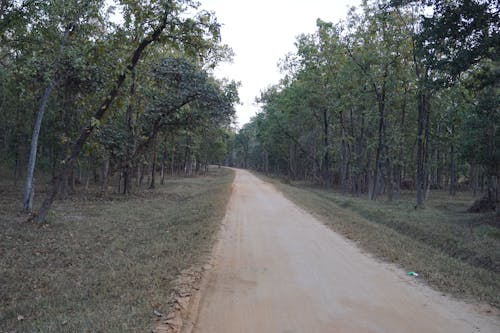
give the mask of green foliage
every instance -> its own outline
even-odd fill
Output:
[[[207,71],[232,57],[232,49],[220,43],[220,26],[214,13],[200,9],[199,2],[188,0],[154,0],[150,1],[124,0],[107,1],[101,0],[30,1],[0,1],[0,155],[7,157],[1,161],[14,169],[14,177],[19,179],[27,162],[29,141],[40,100],[49,83],[54,81],[54,88],[49,97],[41,128],[36,170],[55,174],[85,131],[92,134],[86,136],[72,167],[79,169],[79,174],[93,172],[109,165],[108,174],[127,172],[130,177],[131,168],[138,168],[142,162],[164,153],[162,148],[171,151],[180,172],[182,161],[194,160],[200,163],[201,157],[196,155],[204,144],[203,129],[210,129],[212,142],[224,142],[224,132],[234,119],[234,106],[238,101],[238,83],[218,81]],[[192,137],[190,151],[182,149],[180,144],[188,131]],[[96,115],[108,101],[109,105],[103,115]],[[212,154],[220,156],[225,149],[221,146]],[[156,141],[168,143],[154,145]]]
[[[327,185],[342,185],[343,190],[358,195],[377,189],[392,198],[395,191],[399,197],[402,188],[416,189],[417,141],[421,142],[422,186],[430,189],[451,186],[451,179],[465,183],[471,180],[473,168],[479,167],[485,177],[498,175],[498,65],[495,59],[498,54],[498,14],[491,3],[478,1],[431,1],[428,5],[434,5],[434,14],[426,16],[426,6],[416,1],[372,1],[352,9],[345,20],[335,24],[318,19],[316,33],[298,36],[295,52],[288,54],[280,64],[284,77],[281,83],[267,90],[258,98],[262,111],[238,132],[235,139],[236,164],[263,171],[281,174],[293,179],[303,179]],[[418,136],[418,108],[424,110],[421,114],[422,134]]]
[[[432,16],[422,18],[422,30],[418,37],[419,46],[424,53],[424,57],[430,66],[440,71],[448,81],[456,80],[460,75],[482,59],[498,59],[500,48],[500,20],[498,4],[493,1],[475,0],[450,1],[436,0],[430,1],[434,7]]]

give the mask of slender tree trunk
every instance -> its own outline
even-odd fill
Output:
[[[417,166],[416,189],[417,193],[416,202],[416,207],[422,208],[424,203],[424,195],[423,191],[424,181],[424,167],[423,163],[424,159],[424,134],[425,100],[425,94],[419,91],[417,105],[418,103],[418,113],[417,117],[418,121],[417,138]]]
[[[424,169],[425,175],[424,173],[425,185],[424,200],[426,200],[430,192],[431,180],[431,163],[429,162],[430,156],[429,142],[430,140],[430,110],[431,112],[430,105],[430,98],[428,95],[425,100],[425,111],[426,115],[424,137]]]
[[[92,154],[90,154],[88,158],[88,167],[86,176],[85,187],[85,191],[88,191],[91,177],[93,172],[93,165],[92,158]]]
[[[354,124],[353,113],[354,109],[352,106],[350,109],[349,117],[350,129],[349,133],[350,137],[350,142],[352,143],[348,143],[348,152],[349,168],[348,173],[349,171],[351,190],[351,195],[354,196],[356,195],[356,175],[354,171],[354,156],[355,146],[354,141],[353,141],[355,137]]]
[[[118,188],[117,191],[119,193],[121,193],[121,189],[123,174],[123,172],[119,172],[118,180],[117,184]]]
[[[208,145],[209,145],[207,132],[205,127],[203,127],[202,133],[204,142],[203,157],[203,174],[206,174],[208,171]]]
[[[133,115],[134,111],[133,104],[133,99],[135,95],[135,84],[136,78],[135,69],[131,69],[131,84],[129,92],[127,109],[126,114],[126,120],[127,130],[130,138],[134,138],[133,127]],[[132,153],[130,148],[130,144],[127,144],[125,156],[125,165],[123,175],[123,194],[128,194],[130,191],[130,187],[131,169],[132,165],[131,157]]]
[[[372,195],[371,190],[372,192],[371,181],[371,166],[372,154],[372,150],[369,148],[368,147],[367,153],[366,172],[365,183],[368,190],[368,198],[370,198],[371,200]]]
[[[364,143],[365,121],[365,116],[364,111],[361,111],[361,117],[360,134],[359,139],[357,145],[357,169],[358,167],[357,174],[357,191],[356,196],[360,197],[363,190],[363,172],[362,174],[363,166],[363,151]]]
[[[386,157],[386,174],[387,172],[386,179],[386,188],[387,198],[389,202],[392,202],[394,198],[394,182],[393,177],[394,179],[393,170],[393,165],[389,157]]]
[[[348,161],[347,156],[347,152],[345,136],[344,124],[343,113],[341,110],[339,113],[339,118],[341,130],[341,160],[342,158],[341,165],[341,180],[342,192],[344,195],[347,191],[347,167]]]
[[[269,158],[267,150],[264,150],[265,158],[264,156],[265,161],[264,170],[267,175],[269,172]]]
[[[166,170],[167,156],[167,136],[165,135],[163,147],[162,159],[161,170],[161,177],[160,184],[163,185],[164,185],[165,179]]]
[[[324,151],[323,158],[323,180],[325,184],[326,185],[330,183],[330,177],[329,146],[329,142],[328,137],[329,133],[328,128],[329,130],[328,121],[328,113],[327,109],[323,109],[323,146]]]
[[[171,158],[171,176],[173,177],[175,173],[175,142],[172,147]]]
[[[381,153],[383,146],[383,136],[385,117],[384,111],[385,107],[385,92],[383,89],[381,94],[377,94],[378,107],[379,113],[378,140],[376,152],[374,171],[373,187],[371,193],[370,200],[376,200],[377,192],[377,184],[379,180],[380,163]]]
[[[101,192],[104,194],[106,194],[109,181],[109,170],[110,160],[109,156],[105,156],[105,159],[102,168],[102,177]]]
[[[50,75],[52,76],[49,83],[46,88],[42,97],[39,109],[36,118],[33,131],[26,177],[23,198],[23,209],[26,213],[30,213],[32,211],[34,194],[33,185],[33,180],[38,144],[39,135],[43,118],[49,97],[56,84],[55,71]],[[69,34],[72,28],[72,25],[68,25],[65,30],[59,45],[58,51],[56,55],[55,65],[58,63],[64,48],[64,45],[69,37]]]
[[[437,160],[436,167],[436,183],[439,189],[442,189],[443,187],[442,172],[442,155],[439,149],[437,151],[436,162]]]
[[[400,134],[399,149],[398,158],[396,170],[396,200],[400,200],[401,196],[401,191],[402,171],[404,163],[404,136]],[[405,131],[406,111],[408,92],[408,85],[405,85],[404,95],[403,102],[401,110],[401,120],[400,127],[401,131]]]
[[[144,179],[145,171],[147,168],[145,163],[139,163],[138,166],[138,186],[142,186]]]
[[[478,184],[478,165],[475,164],[471,166],[471,172],[472,192],[472,196],[475,198],[477,196]]]
[[[153,136],[152,155],[152,159],[151,164],[152,162],[151,179],[149,189],[154,189],[155,187],[156,164],[157,156],[157,143],[158,129],[156,126],[153,130]]]
[[[316,165],[317,164],[313,162],[312,165],[312,176],[314,181],[317,182],[317,177],[318,169]],[[313,156],[316,156],[317,152],[317,149],[315,141],[312,148]]]
[[[37,153],[38,141],[40,131],[43,117],[48,99],[55,85],[55,81],[53,79],[47,87],[42,97],[40,108],[37,115],[32,136],[28,165],[25,183],[23,198],[23,208],[24,212],[28,213],[32,212],[34,192],[33,179]]]
[[[192,174],[192,170],[191,151],[191,137],[187,132],[186,137],[186,142],[184,164],[184,172],[187,176]],[[246,159],[245,161],[245,169],[246,167]]]
[[[455,183],[456,176],[455,173],[455,149],[454,144],[451,144],[450,151],[450,175],[449,190],[449,194],[453,196],[456,194]]]

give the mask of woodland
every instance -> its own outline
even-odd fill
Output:
[[[497,0],[364,0],[338,23],[318,20],[315,32],[296,36],[295,49],[280,59],[281,81],[264,89],[255,100],[261,111],[239,129],[236,124],[239,82],[214,77],[215,67],[234,58],[232,48],[221,41],[221,25],[214,14],[192,0],[0,0],[0,257],[0,332],[128,332],[151,331],[181,293],[178,278],[187,270],[202,267],[215,242],[233,187],[234,171],[216,165],[252,169],[305,210],[314,212],[325,224],[379,258],[420,274],[424,281],[443,292],[488,303],[497,308],[500,303],[499,257],[500,99],[500,6]]]
[[[154,1],[122,0],[113,2],[101,0],[61,1],[30,0],[22,1],[1,0],[0,5],[0,151],[2,167],[9,171],[15,187],[20,182],[24,183],[23,210],[32,220],[43,222],[54,200],[66,199],[80,188],[84,191],[92,184],[99,184],[105,193],[110,188],[125,195],[148,179],[151,190],[157,182],[163,183],[167,173],[188,175],[205,171],[208,163],[224,160],[226,139],[235,116],[234,104],[238,103],[238,83],[214,78],[213,69],[219,62],[231,60],[232,50],[220,42],[220,27],[214,13],[200,9],[200,4],[192,0]],[[40,207],[33,207],[37,183],[42,185],[43,202]]]
[[[364,1],[359,8],[351,10],[345,19],[337,23],[329,23],[318,19],[316,32],[297,37],[294,50],[278,64],[285,78],[278,84],[268,87],[257,99],[262,111],[240,130],[235,139],[237,164],[264,172],[284,176],[289,180],[313,182],[324,186],[341,188],[342,193],[367,197],[372,200],[383,197],[390,201],[400,199],[402,191],[410,190],[415,192],[415,209],[424,207],[431,190],[447,191],[452,197],[458,191],[470,191],[478,198],[468,211],[491,211],[498,203],[499,163],[500,159],[498,127],[500,123],[499,58],[499,5],[497,1],[398,1]]]
[[[125,195],[146,183],[151,190],[168,175],[188,175],[205,172],[209,163],[236,166],[341,189],[343,193],[375,199],[385,196],[389,201],[398,200],[404,190],[415,191],[415,208],[423,208],[430,191],[441,190],[453,195],[460,190],[470,190],[478,199],[469,210],[474,211],[494,210],[498,204],[499,163],[500,159],[498,127],[500,123],[499,100],[499,6],[497,1],[471,0],[452,1],[428,0],[363,1],[358,8],[352,8],[344,20],[334,23],[317,20],[317,31],[297,37],[294,49],[278,63],[284,79],[265,89],[257,99],[261,111],[239,130],[235,126],[235,106],[238,102],[238,82],[216,79],[212,71],[220,62],[230,61],[233,55],[231,48],[220,41],[220,26],[214,13],[201,9],[199,3],[189,0],[121,1],[87,0],[76,1],[0,0],[0,167],[8,171],[14,185],[23,184],[22,203],[24,214],[37,222],[43,221],[55,200],[64,199],[92,185],[99,185],[103,194],[111,190]],[[34,208],[35,198],[43,203]]]

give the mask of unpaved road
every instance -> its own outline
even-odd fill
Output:
[[[452,300],[405,275],[404,271],[391,265],[383,263],[361,252],[355,245],[333,232],[285,198],[273,187],[245,171],[237,170],[233,191],[213,259],[214,267],[207,277],[198,308],[193,310],[191,330],[198,333],[248,333],[377,332],[427,332],[489,332],[500,333],[500,322],[496,315],[481,313],[481,307]]]

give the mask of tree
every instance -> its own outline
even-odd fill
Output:
[[[202,12],[193,19],[182,15],[189,8],[197,8],[196,4],[186,1],[159,1],[153,9],[153,20],[157,23],[138,44],[128,60],[126,66],[110,86],[108,93],[85,126],[84,125],[70,152],[62,162],[59,173],[54,177],[52,189],[45,199],[36,218],[37,223],[43,221],[49,209],[57,195],[60,184],[71,164],[79,155],[85,143],[93,131],[101,121],[119,94],[126,79],[134,70],[142,57],[145,50],[154,42],[161,41],[176,47],[186,46],[186,51],[193,52],[199,47],[213,44],[204,42],[207,32],[210,38],[218,39],[219,34],[218,25],[207,12]]]
[[[435,53],[426,41],[438,43],[439,34],[430,36],[424,21],[431,17],[423,17],[425,7],[416,2],[405,2],[405,6],[393,6],[394,2],[375,1],[363,3],[360,9],[352,9],[345,21],[334,24],[318,20],[316,33],[298,36],[295,51],[287,55],[279,66],[285,76],[279,84],[264,91],[258,100],[262,111],[235,135],[240,146],[234,150],[238,160],[248,167],[284,175],[290,179],[304,179],[328,186],[341,186],[343,193],[350,191],[354,196],[366,192],[369,198],[374,199],[385,193],[388,200],[398,199],[403,189],[415,190],[417,207],[423,207],[424,201],[432,189],[459,189],[454,180],[467,179],[471,163],[476,165],[485,176],[490,168],[472,157],[476,152],[465,153],[465,138],[476,145],[487,143],[491,165],[497,165],[491,152],[496,151],[496,130],[487,126],[497,120],[489,116],[479,127],[483,134],[490,133],[480,142],[473,139],[473,131],[466,129],[467,124],[477,128],[479,114],[475,107],[492,111],[496,100],[485,101],[478,82],[483,81],[488,88],[488,96],[496,96],[493,74],[487,81],[484,73],[495,73],[495,60],[490,59],[494,53],[491,48],[482,59],[473,56],[454,58],[456,51]],[[449,55],[458,65],[465,58],[472,63],[459,75],[453,74],[449,68],[433,60],[445,61]],[[471,34],[486,30],[474,25]],[[492,23],[495,19],[490,14],[487,19],[478,21]],[[484,34],[461,39],[478,38],[478,44]],[[496,32],[496,27],[488,26],[488,32]],[[469,81],[476,82],[477,88],[472,89]],[[483,45],[494,45],[485,41]]]
[[[56,2],[48,6],[46,4],[43,8],[49,16],[52,26],[39,28],[48,28],[58,31],[57,23],[64,27],[60,39],[56,48],[57,50],[52,59],[47,71],[46,76],[48,80],[47,85],[40,100],[40,103],[35,122],[32,137],[23,198],[23,208],[25,212],[30,213],[32,208],[34,194],[33,183],[33,178],[36,160],[38,144],[38,140],[41,126],[48,100],[53,89],[62,75],[59,70],[62,56],[71,33],[78,29],[79,20],[90,20],[95,11],[91,7],[96,5],[91,1],[80,2],[71,7],[66,6],[64,3]]]

